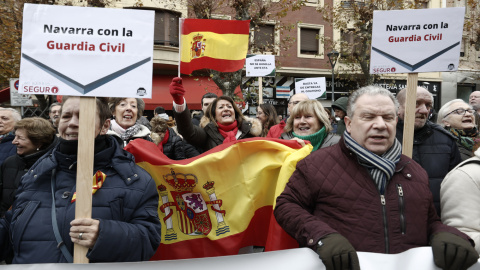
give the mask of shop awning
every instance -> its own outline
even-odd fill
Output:
[[[222,92],[210,77],[202,77],[186,76],[182,78],[184,87],[186,91],[185,98],[189,109],[194,110],[201,110],[201,99],[204,94],[211,92],[221,96]],[[156,75],[153,78],[153,88],[152,99],[144,99],[146,106],[145,110],[154,110],[157,106],[161,106],[168,110],[172,110],[172,98],[169,92],[169,86],[172,79],[176,76]],[[243,98],[239,85],[235,91],[239,97]]]
[[[0,103],[4,103],[5,102],[10,103],[10,87],[7,87],[7,88],[0,90]]]

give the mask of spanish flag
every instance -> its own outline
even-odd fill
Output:
[[[250,246],[263,246],[270,250],[299,247],[297,243],[279,227],[273,216],[273,209],[276,198],[283,190],[297,163],[311,152],[312,146],[308,145],[302,148],[295,141],[275,139],[268,140],[263,139],[246,139],[220,145],[197,157],[178,161],[170,160],[156,147],[152,143],[145,140],[135,140],[126,146],[126,150],[133,154],[138,165],[148,171],[156,182],[159,194],[159,207],[158,211],[162,226],[161,244],[152,260],[164,260],[196,258],[239,254],[240,248]]]
[[[180,71],[183,74],[191,74],[194,70],[205,69],[211,69],[223,72],[233,72],[243,68],[248,48],[249,38],[249,25],[250,21],[201,19],[180,19],[181,35],[181,47],[180,58],[181,56]]]

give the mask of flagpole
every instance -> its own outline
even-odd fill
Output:
[[[181,61],[181,57],[182,45],[181,47],[182,41],[182,36],[183,24],[184,18],[179,18],[179,52],[178,69],[178,76],[176,77],[181,77],[180,68]]]

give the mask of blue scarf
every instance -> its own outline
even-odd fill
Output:
[[[357,143],[350,135],[346,130],[344,133],[344,139],[347,147],[356,154],[360,164],[361,165],[367,168],[377,187],[381,195],[384,195],[387,182],[390,180],[394,173],[396,165],[399,161],[401,156],[401,145],[399,141],[395,139],[394,143],[390,149],[381,156],[378,155],[366,149]]]

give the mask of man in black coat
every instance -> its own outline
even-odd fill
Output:
[[[201,101],[202,109],[203,110],[198,113],[192,116],[192,123],[197,126],[199,126],[201,119],[209,105],[218,97],[216,94],[212,93],[207,93],[203,95]]]
[[[428,173],[430,189],[433,195],[434,204],[438,214],[440,217],[440,187],[441,183],[448,172],[461,162],[461,157],[454,137],[447,131],[438,125],[428,121],[429,113],[433,106],[433,96],[426,88],[417,87],[413,148],[412,158],[422,166]],[[397,98],[400,104],[399,111],[399,118],[396,136],[401,143],[403,139],[403,134],[406,94],[406,89],[403,89],[398,93]]]

